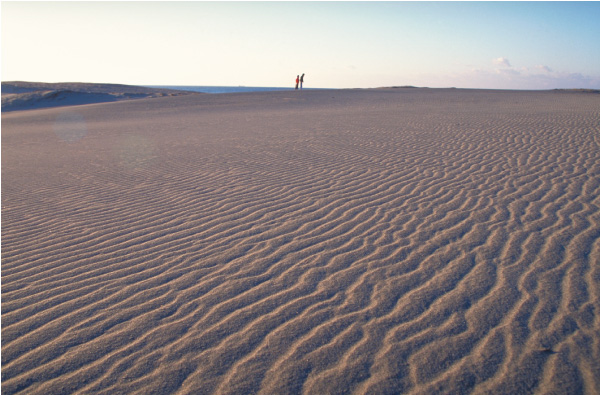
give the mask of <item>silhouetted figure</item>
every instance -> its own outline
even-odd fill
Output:
[[[304,76],[305,75],[304,72],[300,78],[300,89],[302,89]]]

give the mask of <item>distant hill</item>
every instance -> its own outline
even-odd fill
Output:
[[[114,84],[72,83],[49,83],[14,81],[1,83],[2,99],[2,112],[86,104],[155,97],[186,95],[199,93],[172,89],[150,88],[137,86]]]
[[[588,93],[600,94],[600,90],[596,89],[586,89],[580,88],[582,89],[555,89],[555,91],[569,92],[573,92]]]

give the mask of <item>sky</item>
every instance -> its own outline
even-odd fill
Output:
[[[293,87],[296,75],[305,73],[305,87],[324,88],[365,88],[408,85],[412,86],[509,89],[600,88],[600,2],[11,2],[1,1],[1,81],[72,82],[116,83],[138,85],[183,85]]]

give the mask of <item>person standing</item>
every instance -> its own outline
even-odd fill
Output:
[[[299,79],[299,75],[297,75],[295,88],[296,90],[298,89]]]
[[[300,89],[302,89],[304,76],[305,75],[304,72],[300,78]]]

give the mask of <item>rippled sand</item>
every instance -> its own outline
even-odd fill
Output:
[[[2,114],[2,394],[96,393],[183,394],[466,393],[600,393],[600,95],[592,93],[390,89],[384,90],[303,91],[172,97]]]

